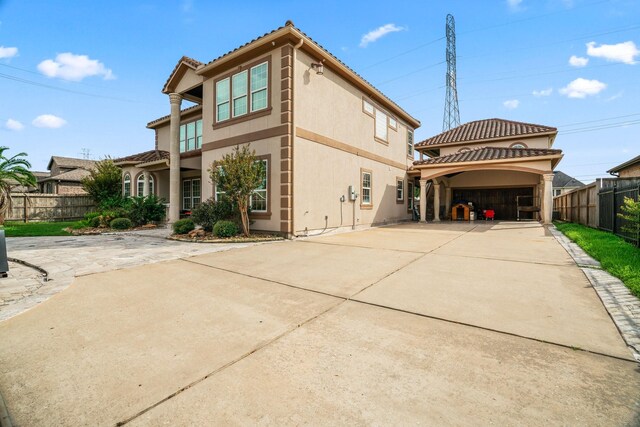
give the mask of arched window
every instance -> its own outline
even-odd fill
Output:
[[[137,179],[137,191],[136,195],[139,196],[143,196],[144,192],[143,193],[144,185],[144,174],[140,174]],[[149,174],[149,188],[148,195],[153,195],[154,193],[154,180],[153,175]]]
[[[528,147],[523,143],[519,142],[518,142],[513,144],[508,148],[524,149]]]
[[[123,196],[126,198],[131,196],[131,178],[129,173],[124,174],[123,183]]]

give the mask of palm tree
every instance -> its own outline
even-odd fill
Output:
[[[17,185],[28,187],[37,185],[36,178],[30,170],[31,164],[24,158],[28,155],[23,152],[17,154],[9,158],[5,157],[5,153],[9,148],[4,146],[0,148],[0,224],[4,223],[5,214],[10,210],[12,205],[11,192],[11,187]]]

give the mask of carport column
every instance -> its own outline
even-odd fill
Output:
[[[143,191],[143,196],[145,197],[149,196],[149,173],[148,171],[144,171],[143,174],[143,186],[144,184]]]
[[[450,213],[451,209],[451,195],[452,191],[450,185],[445,186],[445,218],[449,218]]]
[[[170,164],[169,197],[169,223],[173,223],[179,219],[180,211],[180,155],[179,138],[180,116],[180,109],[182,98],[181,94],[175,93],[169,94],[171,107],[170,124],[170,133],[169,137],[170,145]]]
[[[439,222],[440,220],[440,182],[434,179],[433,181],[434,189],[434,217],[433,221],[435,222]]]
[[[553,172],[550,174],[544,174],[543,176],[544,182],[542,210],[543,208],[543,224],[551,224],[552,222],[553,199],[552,192],[552,183],[554,176]]]
[[[427,203],[426,196],[426,188],[427,180],[420,179],[422,180],[419,181],[420,185],[420,203],[419,207],[420,211],[420,222],[426,222],[426,207]]]

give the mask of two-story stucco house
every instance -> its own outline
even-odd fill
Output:
[[[181,58],[165,84],[162,92],[168,95],[171,114],[151,122],[146,126],[156,134],[155,149],[116,160],[123,170],[123,191],[125,195],[156,194],[168,200],[170,222],[208,198],[217,197],[216,189],[209,179],[208,168],[237,145],[249,143],[266,167],[264,183],[251,197],[253,229],[279,232],[289,236],[300,235],[317,230],[393,222],[410,218],[407,170],[413,162],[413,133],[420,123],[334,56],[288,21],[285,25],[205,64],[186,57]],[[196,105],[181,109],[184,99]]]

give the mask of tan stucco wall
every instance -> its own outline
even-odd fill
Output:
[[[197,75],[194,70],[188,69],[184,75],[181,78],[177,84],[174,92],[181,93],[187,91],[195,86],[202,83],[202,77]]]
[[[467,148],[471,149],[483,147],[509,147],[516,143],[522,143],[528,148],[551,148],[549,135],[540,137],[517,138],[498,141],[479,142],[472,144],[465,144],[450,146],[445,146],[440,148],[440,156],[456,153],[462,149]]]
[[[280,137],[275,137],[252,142],[250,146],[255,151],[256,156],[271,155],[270,173],[268,180],[268,190],[269,188],[268,200],[270,207],[271,217],[268,219],[254,219],[254,223],[251,225],[252,229],[280,232],[280,200],[281,196],[280,185]],[[214,187],[208,175],[207,171],[211,166],[214,161],[221,159],[224,155],[232,152],[233,146],[203,152],[202,159],[202,200],[204,201],[214,196]]]
[[[157,134],[158,146],[158,150],[170,151],[169,140],[170,122],[167,120],[166,122],[156,128]],[[185,113],[181,117],[181,124],[183,124],[197,120],[202,118],[202,111],[194,111]],[[167,98],[167,110],[169,110],[169,106],[168,97]],[[204,141],[204,128],[203,131],[203,143]],[[204,120],[203,122],[203,128],[204,126]],[[183,105],[183,109],[185,109]]]
[[[155,171],[151,172],[154,178],[154,193],[159,197],[168,200],[169,194],[169,181],[168,170],[166,171]],[[125,173],[129,173],[131,177],[131,196],[142,196],[142,194],[137,194],[137,179],[143,171],[141,168],[137,168],[133,166],[122,166],[122,187],[124,191],[124,179]]]
[[[365,94],[340,77],[329,68],[325,66],[323,75],[318,75],[309,65],[316,60],[305,53],[298,50],[295,68],[295,116],[296,126],[348,144],[398,162],[410,164],[407,158],[406,125],[398,118],[398,130],[388,129],[389,141],[388,145],[378,142],[374,138],[374,118],[364,113],[362,99]]]
[[[511,171],[471,171],[459,174],[453,177],[449,180],[452,188],[491,188],[524,186],[537,185],[540,180],[540,175],[530,173]]]
[[[356,213],[356,225],[367,225],[408,219],[406,196],[407,179],[405,170],[393,167],[297,137],[294,146],[294,226],[297,234],[304,232],[305,228],[309,231],[342,226],[346,227],[353,225],[353,202],[349,201],[348,188],[352,184],[359,195],[355,203]],[[361,209],[360,168],[372,170],[372,209]],[[404,177],[405,185],[405,198],[402,204],[396,203],[396,177]],[[342,203],[339,198],[344,195],[346,200]]]
[[[640,177],[640,164],[639,164],[627,168],[619,172],[619,177],[623,178]]]

